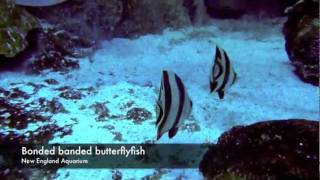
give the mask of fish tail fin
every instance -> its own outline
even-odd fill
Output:
[[[178,127],[173,127],[175,128],[170,129],[168,135],[169,135],[169,139],[170,138],[174,137],[177,133],[178,131]]]

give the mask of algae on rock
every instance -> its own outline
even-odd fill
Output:
[[[0,55],[4,55],[6,57],[13,57],[26,48],[28,44],[26,40],[26,37],[29,31],[37,27],[38,27],[38,22],[36,18],[35,18],[25,10],[23,8],[8,4],[4,1],[0,1],[0,6]]]

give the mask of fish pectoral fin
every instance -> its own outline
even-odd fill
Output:
[[[175,128],[170,129],[168,135],[169,135],[169,139],[170,138],[174,137],[177,133],[178,131],[178,127],[173,127]]]
[[[218,92],[219,98],[222,99],[224,98],[224,92],[225,91],[221,90],[219,91]]]

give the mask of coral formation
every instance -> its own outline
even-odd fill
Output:
[[[319,15],[319,0],[304,0],[299,2],[293,6],[288,8],[286,12],[288,15],[288,19],[284,26],[283,31],[285,36],[286,44],[285,44],[287,53],[294,66],[296,67],[296,73],[302,80],[310,83],[317,86],[319,85],[319,37],[319,30],[320,26]]]
[[[319,124],[317,121],[311,121],[299,119],[291,119],[289,120],[280,120],[260,122],[249,126],[239,126],[235,127],[221,135],[217,144],[212,146],[204,156],[200,166],[200,170],[206,179],[212,179],[227,176],[227,175],[249,179],[265,179],[269,178],[274,179],[318,179],[319,145],[319,140],[318,136]]]
[[[8,1],[0,1],[0,55],[7,57],[13,57],[22,51],[26,48],[28,44],[26,40],[26,36],[27,36],[29,31],[38,27],[38,20],[22,8],[6,3]]]

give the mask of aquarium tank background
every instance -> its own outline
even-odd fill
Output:
[[[141,180],[256,179],[319,179],[319,0],[313,0],[17,0],[0,0],[0,179],[86,179]]]

